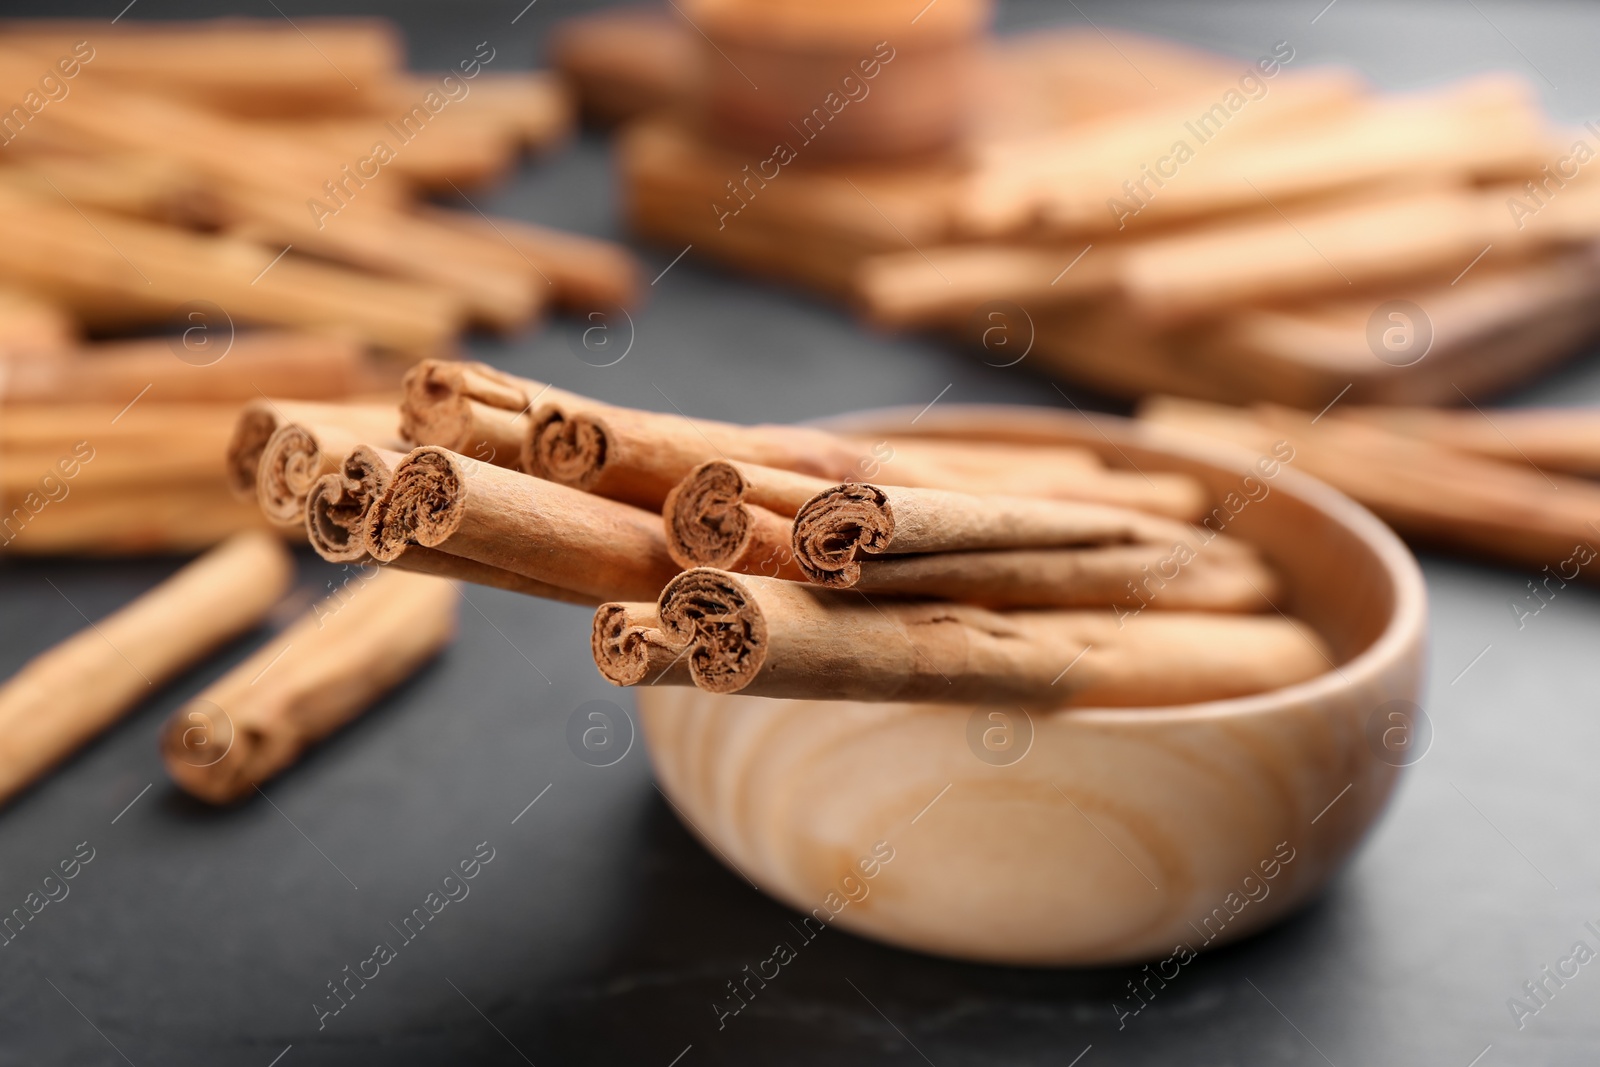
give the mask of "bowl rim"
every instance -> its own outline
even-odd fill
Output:
[[[1078,722],[1126,725],[1130,718],[1149,723],[1189,722],[1269,713],[1290,705],[1323,704],[1341,692],[1377,688],[1384,674],[1405,659],[1410,649],[1424,644],[1427,627],[1426,587],[1419,563],[1400,537],[1365,507],[1323,481],[1293,467],[1290,460],[1274,478],[1274,491],[1284,491],[1350,530],[1372,551],[1392,585],[1394,601],[1385,627],[1367,647],[1347,661],[1305,681],[1251,695],[1190,704],[1146,707],[1063,707],[1041,713],[1046,717],[1069,716]],[[950,436],[916,429],[957,429],[957,423],[978,418],[1003,419],[1008,426],[1047,433],[1067,427],[1088,427],[1120,453],[1121,444],[1174,454],[1243,477],[1254,471],[1258,454],[1247,448],[1190,431],[1111,414],[1019,404],[948,404],[937,410],[906,405],[858,410],[809,421],[811,425],[841,433],[900,432],[907,436]]]

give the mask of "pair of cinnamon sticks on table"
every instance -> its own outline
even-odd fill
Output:
[[[297,623],[173,712],[162,729],[160,745],[169,774],[188,792],[213,803],[234,802],[293,763],[304,749],[337,729],[433,657],[455,634],[457,593],[450,582],[397,572],[364,576],[313,607]],[[279,540],[258,532],[236,535],[123,608],[33,659],[0,688],[0,804],[10,799],[148,698],[150,693],[231,640],[259,625],[289,589],[293,563]]]
[[[388,563],[559,599],[604,604],[596,618],[594,650],[603,674],[620,685],[660,681],[726,691],[921,700],[1132,703],[1214,699],[1307,678],[1328,664],[1323,646],[1307,628],[1267,612],[1281,592],[1271,567],[1246,545],[1187,525],[1208,503],[1201,485],[1182,475],[1120,473],[1082,449],[899,438],[872,481],[864,478],[868,443],[810,427],[740,426],[618,408],[477,365],[423,362],[408,375],[400,425],[410,453],[363,444],[337,457],[330,444],[349,428],[321,434],[320,476],[302,496],[307,538],[328,560]],[[265,508],[276,504],[259,470],[256,488]],[[1039,490],[1029,497],[994,495],[996,486]],[[1092,668],[1066,673],[1080,652]]]

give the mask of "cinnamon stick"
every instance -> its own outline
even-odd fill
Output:
[[[714,459],[695,468],[667,495],[662,511],[668,549],[675,562],[685,569],[706,566],[742,573],[755,573],[795,580],[805,579],[791,548],[794,513],[813,496],[827,487],[826,480],[792,472]]]
[[[1042,707],[1073,705],[1123,706],[1192,703],[1243,695],[1308,680],[1331,667],[1323,643],[1310,629],[1279,616],[1226,616],[1184,613],[1145,613],[1128,622],[1106,611],[996,612],[970,605],[896,601],[873,602],[856,593],[701,568],[679,574],[657,601],[663,643],[688,647],[689,680],[705,691],[787,698],[956,703],[1015,702]]]
[[[1374,425],[1409,438],[1415,438],[1451,449],[1515,464],[1528,463],[1537,468],[1593,477],[1600,474],[1600,411],[1590,407],[1497,408],[1489,411],[1402,407],[1349,407],[1339,412],[1340,418]]]
[[[164,764],[173,781],[190,794],[215,805],[235,802],[295,763],[308,748],[347,724],[436,655],[456,633],[459,593],[450,582],[421,575],[382,572],[348,582],[342,590],[318,604],[290,628],[172,714],[162,731],[161,746]]]
[[[506,469],[473,461],[435,445],[414,449],[396,469],[388,489],[369,515],[366,537],[368,551],[379,562],[397,558],[412,544],[432,548],[598,599],[643,599],[655,595],[678,569],[667,553],[659,516]]]
[[[1271,571],[1246,544],[1223,537],[1205,537],[1187,525],[1120,508],[1002,496],[980,497],[943,491],[848,483],[823,490],[799,508],[793,526],[793,552],[806,579],[825,586],[958,599],[1000,607],[1130,604],[1145,590],[1158,608],[1235,611],[1264,609],[1278,590]]]
[[[1542,474],[1528,463],[1507,463],[1453,450],[1329,413],[1315,420],[1309,414],[1267,405],[1246,409],[1156,397],[1141,407],[1141,418],[1238,443],[1265,453],[1277,442],[1287,442],[1293,449],[1293,464],[1359,500],[1410,540],[1537,567],[1557,565],[1573,555],[1575,545],[1595,545],[1600,512],[1600,488],[1585,480],[1556,473]]]
[[[222,324],[213,323],[194,336],[194,348],[185,347],[182,339],[112,342],[76,347],[51,360],[0,357],[0,403],[99,402],[125,404],[138,395],[142,402],[181,403],[244,402],[262,394],[293,399],[332,399],[378,390],[383,380],[376,368],[367,364],[362,346],[352,340],[326,335],[272,332],[242,333],[229,342]]]
[[[306,408],[287,413],[291,421],[282,422],[263,446],[256,476],[256,497],[264,515],[279,525],[298,527],[304,523],[306,498],[316,480],[337,469],[343,456],[362,443],[372,442],[382,447],[399,447],[394,409],[386,405],[326,405],[322,411]]]
[[[615,243],[508,218],[486,218],[462,212],[423,208],[420,214],[437,224],[475,235],[484,240],[502,244],[519,259],[533,267],[543,283],[551,285],[556,303],[569,310],[588,312],[613,306],[632,307],[639,301],[641,284],[639,261],[626,249]]]
[[[373,508],[388,488],[394,467],[406,458],[400,453],[364,445],[354,448],[341,462],[340,470],[317,479],[307,497],[305,520],[308,538],[315,552],[331,562],[362,565],[372,560],[364,535]],[[512,572],[418,545],[406,545],[385,565],[399,569],[442,576],[544,598],[593,606],[599,600]]]
[[[591,650],[601,673],[614,684],[621,686],[648,684],[691,685],[685,645],[670,644],[661,628],[656,603],[609,603],[599,606],[595,616],[591,636]]]
[[[574,397],[545,384],[511,375],[483,363],[426,358],[409,369],[402,383],[401,432],[405,439],[417,444],[438,445],[479,460],[514,469],[520,468],[532,405],[544,397]]]
[[[258,623],[289,585],[293,564],[281,544],[262,533],[241,534],[191,564],[123,608],[30,661],[0,689],[0,802],[7,800],[110,725],[163,684],[222,643]]]
[[[230,486],[242,497],[255,498],[261,460],[272,437],[280,428],[297,422],[310,425],[344,425],[359,433],[363,428],[376,428],[376,437],[385,438],[394,436],[394,414],[392,406],[377,404],[350,405],[308,401],[287,401],[262,397],[248,403],[238,414],[226,450],[226,466]]]

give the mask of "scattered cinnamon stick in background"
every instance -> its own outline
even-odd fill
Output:
[[[688,647],[689,680],[706,691],[786,698],[926,702],[1017,702],[1042,706],[1171,704],[1217,699],[1289,685],[1323,672],[1332,664],[1320,640],[1306,627],[1279,616],[1233,616],[1176,612],[1145,613],[1123,625],[1109,611],[997,613],[965,604],[867,600],[857,593],[701,568],[678,575],[657,601],[663,644]],[[671,672],[660,682],[680,684]],[[600,610],[614,616],[617,606],[607,605]]]
[[[317,604],[294,625],[174,712],[163,729],[160,746],[169,777],[188,793],[215,805],[235,802],[297,761],[306,749],[351,721],[437,654],[456,634],[459,594],[451,582],[423,575],[379,572],[347,583],[341,591]]]
[[[395,389],[399,378],[371,361],[359,343],[334,336],[298,333],[242,333],[237,338],[213,337],[197,342],[190,362],[174,352],[186,352],[182,338],[101,343],[62,350],[52,359],[0,357],[0,404],[99,403],[124,405],[136,397],[159,403],[197,403],[244,402],[262,395],[292,399],[328,400]]]
[[[133,602],[33,660],[0,688],[0,803],[9,799],[44,772],[116,721],[163,683],[228,640],[260,622],[289,585],[292,572],[289,555],[276,540],[260,533],[239,535],[200,558]]]
[[[1400,533],[1418,543],[1538,567],[1568,558],[1576,545],[1600,539],[1600,485],[1558,473],[1543,473],[1526,461],[1506,462],[1394,432],[1382,425],[1384,417],[1346,417],[1335,409],[1318,417],[1269,405],[1239,408],[1157,397],[1140,407],[1142,419],[1220,438],[1263,452],[1282,440],[1294,448],[1293,466],[1322,479],[1374,510]]]

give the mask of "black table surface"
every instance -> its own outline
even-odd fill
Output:
[[[0,909],[19,905],[58,861],[92,849],[93,859],[0,955],[0,1064],[620,1063],[658,1065],[789,1063],[1348,1065],[1593,1064],[1600,1058],[1600,967],[1583,967],[1519,1025],[1507,1003],[1582,942],[1600,949],[1600,856],[1593,837],[1600,798],[1600,724],[1591,683],[1600,636],[1600,597],[1571,585],[1533,618],[1512,611],[1533,573],[1424,557],[1433,621],[1428,707],[1435,739],[1362,849],[1319,900],[1273,930],[1204,956],[1121,1030],[1113,1006],[1134,970],[1012,970],[920,956],[831,930],[720,1031],[712,1006],[729,978],[768,954],[793,914],[733,876],[689,836],[655,789],[642,745],[608,768],[580,762],[566,742],[568,716],[585,700],[626,701],[592,669],[586,610],[469,587],[460,641],[404,688],[238,809],[210,811],[167,784],[154,742],[164,716],[266,638],[258,632],[169,686],[0,814]],[[797,420],[879,405],[1005,401],[1065,408],[1063,395],[1029,364],[995,369],[940,341],[868,334],[836,307],[702,264],[676,248],[641,248],[652,282],[628,358],[601,370],[573,356],[571,321],[510,342],[473,342],[477,355],[510,369],[623,404],[732,419]],[[1558,118],[1575,123],[1600,114],[1600,8],[1466,0],[1114,5],[1006,3],[1003,29],[1086,23],[1160,33],[1250,59],[1286,39],[1301,62],[1349,61],[1386,87],[1405,88],[1502,67],[1526,75]],[[157,582],[181,561],[0,560],[0,674]],[[396,17],[418,67],[446,67],[489,40],[502,67],[540,64],[550,25],[589,6],[565,0],[433,3],[338,8]],[[608,143],[590,134],[477,201],[486,210],[621,237]],[[476,849],[494,855],[469,888],[321,1030],[314,1003],[406,914]],[[1600,399],[1600,365],[1581,359],[1510,402],[1583,403]],[[115,15],[125,0],[8,4],[6,14]],[[211,4],[138,0],[126,19],[219,14]],[[247,2],[235,13],[290,17],[328,12],[311,2]],[[341,577],[333,567],[304,558],[301,583],[314,592]],[[1068,384],[1080,406],[1118,410]]]

